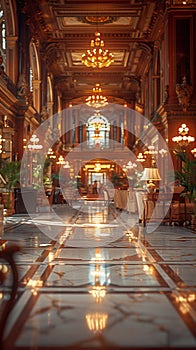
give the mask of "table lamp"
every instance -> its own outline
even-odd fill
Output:
[[[144,170],[143,174],[141,178],[141,180],[147,181],[148,182],[146,186],[147,191],[150,193],[156,192],[157,188],[158,188],[156,184],[154,182],[162,180],[161,179],[158,169],[159,168],[144,168]]]

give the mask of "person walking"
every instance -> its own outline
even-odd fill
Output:
[[[95,180],[93,186],[93,194],[97,194],[97,180]]]

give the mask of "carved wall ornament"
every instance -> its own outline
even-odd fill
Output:
[[[47,110],[47,107],[44,105],[43,104],[41,111],[41,122],[43,122],[49,118],[49,114]]]
[[[186,80],[186,77],[184,76],[181,84],[176,84],[176,92],[179,103],[182,106],[183,110],[183,111],[187,111],[188,108],[190,104],[190,101],[193,89],[191,84],[188,84]]]
[[[26,95],[27,91],[27,85],[25,76],[22,72],[19,77],[19,80],[17,86],[17,90],[18,96],[23,97]]]
[[[7,83],[7,78],[8,78],[6,73],[5,72],[5,68],[3,64],[3,57],[0,51],[0,75],[3,80],[6,81],[6,85]]]
[[[169,94],[169,85],[165,85],[164,96],[164,103],[167,103],[168,102]]]
[[[32,92],[28,90],[26,97],[26,104],[29,106],[33,106],[33,93]]]

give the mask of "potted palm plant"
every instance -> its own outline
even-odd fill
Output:
[[[20,162],[16,161],[12,161],[14,162],[6,162],[2,167],[0,170],[0,174],[2,175],[6,182],[4,192],[3,190],[2,195],[4,207],[7,211],[7,214],[13,214],[14,212],[14,191],[13,193],[14,188],[18,187],[19,186],[20,176]]]
[[[184,188],[182,195],[186,197],[192,205],[192,216],[191,225],[195,230],[196,226],[196,159],[191,159],[188,153],[183,151],[176,151],[176,155],[182,162],[182,169],[180,170],[175,171],[175,179],[178,181],[179,185],[183,186]]]

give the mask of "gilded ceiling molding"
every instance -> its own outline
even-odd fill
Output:
[[[170,7],[181,7],[179,8],[183,7],[183,8],[187,6],[189,7],[192,6],[190,7],[194,7],[196,6],[195,4],[195,0],[167,0],[166,2],[167,8]]]
[[[111,15],[111,10],[104,9],[100,11],[94,10],[90,11],[86,10],[85,13],[85,17],[93,17],[97,16],[102,17],[115,17],[113,18],[121,17],[125,17],[130,16],[139,17],[140,15],[141,7],[137,6],[133,8],[130,7],[125,10],[119,8],[119,5],[118,5],[112,9],[112,16]],[[64,10],[61,6],[58,10],[58,6],[54,9],[54,15],[57,17],[73,17],[73,10],[72,8],[70,9],[66,7]],[[79,11],[76,9],[74,12],[74,17],[84,17],[84,16],[81,15],[85,12],[81,10]],[[59,0],[58,1],[58,5],[59,5]]]
[[[100,16],[93,15],[89,15],[87,16],[80,16],[76,18],[80,21],[80,22],[89,24],[94,25],[113,23],[117,21],[120,18],[115,16],[99,15]]]

